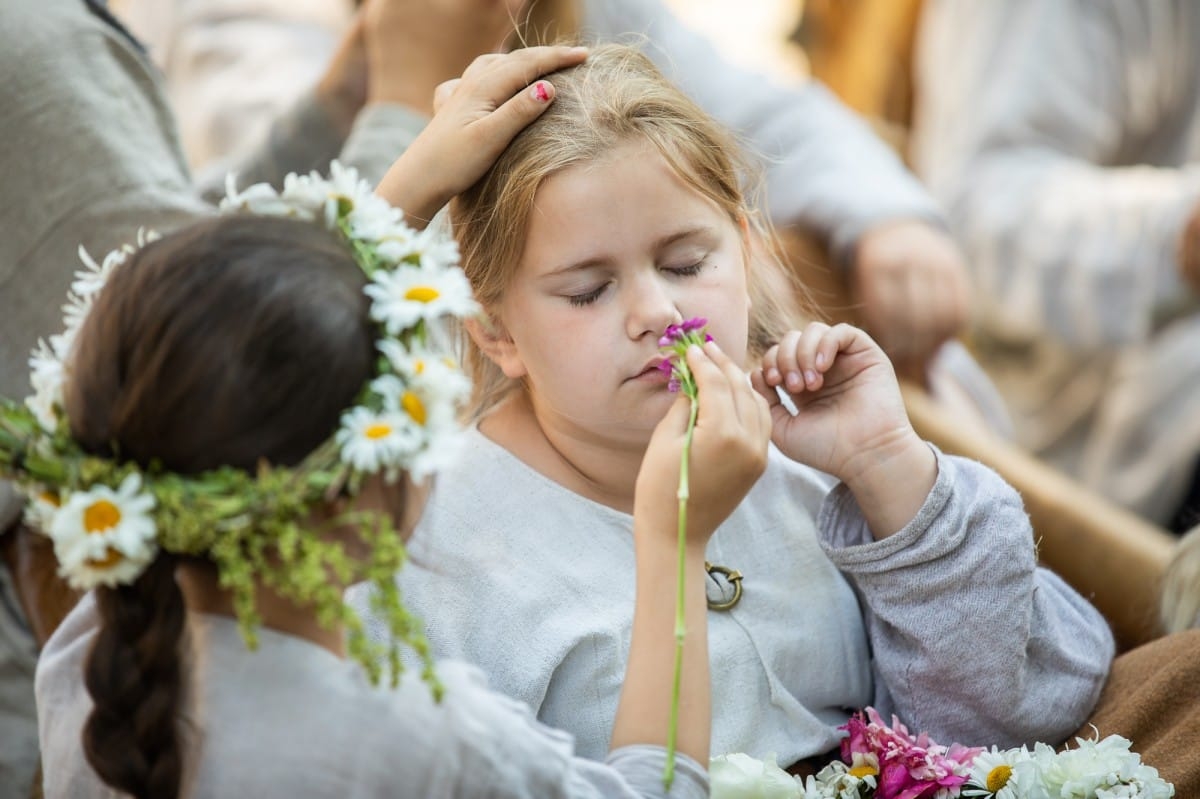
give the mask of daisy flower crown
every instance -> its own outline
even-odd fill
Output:
[[[380,474],[394,480],[403,470],[419,481],[451,454],[459,430],[458,411],[470,392],[470,381],[455,363],[429,344],[434,327],[447,317],[464,317],[478,312],[467,279],[459,267],[455,241],[430,229],[418,233],[352,169],[333,162],[329,176],[288,174],[281,191],[260,183],[239,192],[231,175],[219,213],[292,218],[322,226],[342,238],[366,276],[371,319],[378,327],[376,370],[352,407],[344,411],[335,434],[292,469],[262,464],[254,474],[227,466],[192,476],[87,453],[72,438],[63,400],[75,338],[110,275],[157,235],[139,231],[137,246],[126,245],[97,262],[80,247],[84,268],[77,273],[65,306],[65,331],[39,343],[30,360],[33,394],[22,405],[0,397],[0,474],[14,481],[28,498],[27,521],[52,538],[61,576],[77,589],[132,584],[161,551],[208,558],[216,564],[221,586],[230,591],[246,643],[253,649],[260,620],[253,603],[256,581],[292,600],[314,606],[322,623],[345,625],[350,653],[376,682],[386,662],[395,683],[401,670],[398,645],[407,642],[423,660],[426,680],[437,689],[428,648],[418,622],[404,610],[393,575],[405,560],[403,545],[389,518],[368,512],[344,515],[335,522],[356,525],[371,554],[365,564],[351,559],[340,544],[305,531],[311,508],[344,492],[357,493],[365,476]],[[358,617],[343,601],[340,585],[357,578],[372,581],[374,610],[390,623],[391,640],[383,644],[369,640]]]

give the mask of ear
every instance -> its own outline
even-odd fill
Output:
[[[471,338],[487,358],[497,365],[509,379],[518,379],[526,375],[526,370],[515,344],[500,321],[490,314],[486,318],[474,317],[465,320],[465,327]]]

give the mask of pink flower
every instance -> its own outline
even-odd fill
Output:
[[[688,396],[695,396],[695,383],[683,357],[691,344],[700,344],[714,340],[706,332],[700,336],[708,322],[705,318],[695,317],[676,324],[669,324],[658,341],[659,347],[666,351],[666,358],[657,367],[670,376],[667,387],[670,392],[679,392],[682,388]]]
[[[864,713],[856,713],[841,728],[848,733],[841,743],[842,761],[853,762],[857,753],[860,762],[873,755],[879,765],[877,799],[924,799],[935,796],[940,790],[957,788],[967,780],[971,763],[982,748],[970,748],[955,744],[948,748],[933,742],[925,732],[915,737],[893,715],[891,728],[884,723],[874,708],[867,708]]]

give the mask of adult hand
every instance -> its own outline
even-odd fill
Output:
[[[861,309],[863,327],[876,339],[893,362],[898,373],[924,385],[928,363],[945,341],[961,333],[968,323],[970,310],[969,282],[961,252],[948,235],[922,221],[904,221],[885,224],[867,231],[860,239],[851,273],[851,289]]]
[[[343,34],[336,51],[316,87],[317,99],[340,130],[343,136],[348,135],[356,116],[366,101],[368,81],[368,66],[364,32],[364,13],[360,10],[354,16],[349,27]]]
[[[432,100],[436,86],[462,74],[478,55],[498,52],[514,28],[526,0],[368,0],[363,4],[365,42],[370,74],[369,101],[399,103],[427,114],[433,114]]]
[[[475,183],[521,130],[544,111],[554,97],[554,88],[548,81],[536,80],[539,76],[584,61],[587,49],[574,47],[531,47],[511,53],[479,56],[459,79],[443,89],[438,113],[389,170],[377,188],[376,192],[404,211],[411,224],[422,227],[450,199]]]

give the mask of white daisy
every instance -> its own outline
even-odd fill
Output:
[[[152,496],[142,492],[140,476],[135,473],[128,475],[117,490],[101,485],[71,494],[55,514],[48,532],[53,541],[62,576],[75,588],[87,590],[101,584],[109,586],[132,583],[153,559],[157,551],[155,524],[150,514],[155,504]]]
[[[1038,784],[1033,755],[1025,747],[1003,750],[993,747],[990,751],[980,752],[971,763],[969,782],[963,787],[962,795],[966,797],[994,797],[998,799],[1035,799],[1046,796]]]
[[[356,406],[343,414],[336,440],[340,447],[342,460],[361,472],[376,473],[382,470],[394,471],[405,466],[407,461],[421,446],[424,438],[420,427],[413,422],[409,415],[397,410],[387,410],[376,412],[361,406]]]
[[[420,266],[424,269],[449,268],[457,266],[460,262],[460,255],[457,242],[452,236],[446,234],[441,228],[432,225],[418,233],[414,242],[420,253]]]
[[[378,272],[364,291],[372,299],[371,316],[375,321],[382,322],[390,335],[397,335],[424,320],[432,321],[443,315],[468,316],[478,312],[478,306],[473,298],[470,285],[461,270],[417,267]]]
[[[254,184],[239,192],[236,187],[236,174],[230,173],[226,179],[226,197],[222,199],[219,208],[222,213],[241,212],[248,212],[256,215],[272,217],[293,218],[312,222],[316,217],[315,211],[299,203],[289,201],[283,198],[267,183]]]
[[[392,368],[408,385],[419,385],[423,394],[439,404],[458,406],[469,397],[472,385],[471,381],[453,358],[438,352],[418,349],[411,351],[395,339],[385,339],[377,342],[377,348],[388,360]]]

